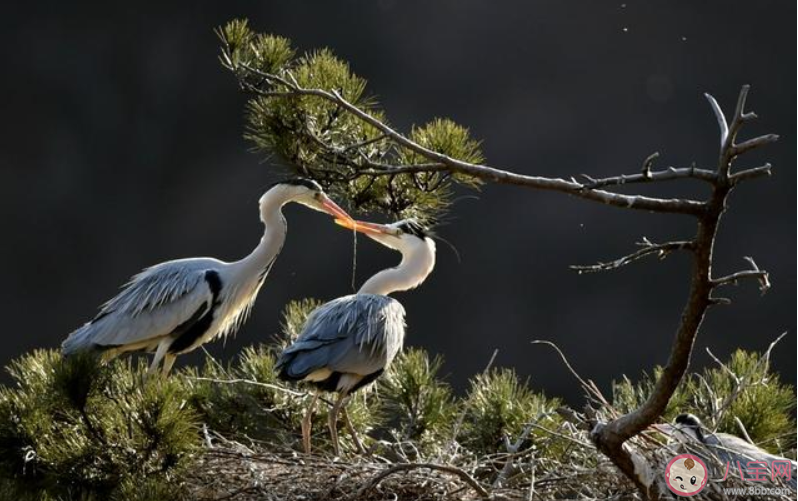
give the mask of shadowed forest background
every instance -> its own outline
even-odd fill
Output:
[[[737,270],[749,254],[771,273],[774,288],[764,297],[751,285],[723,291],[735,304],[711,311],[698,338],[694,369],[707,364],[706,345],[723,360],[737,347],[761,351],[782,331],[795,328],[796,274],[796,147],[793,6],[790,2],[514,2],[347,2],[110,5],[98,2],[75,5],[16,4],[3,9],[0,152],[3,246],[2,314],[6,324],[0,364],[36,347],[56,347],[140,268],[173,258],[208,255],[231,261],[247,254],[262,236],[256,200],[279,174],[242,139],[244,97],[218,61],[218,41],[211,29],[234,17],[247,17],[256,29],[289,37],[300,50],[329,46],[367,80],[394,125],[403,130],[437,116],[449,116],[481,139],[488,164],[529,174],[556,176],[633,174],[653,150],[662,153],[656,165],[715,167],[718,141],[715,121],[701,93],[710,91],[728,108],[745,82],[752,85],[751,100],[762,121],[745,133],[777,132],[782,141],[745,161],[771,160],[775,175],[737,192],[717,243],[718,275]],[[446,356],[445,375],[458,388],[499,349],[496,365],[514,366],[537,387],[579,403],[580,389],[549,349],[528,344],[539,337],[557,342],[580,373],[605,387],[622,373],[633,376],[665,361],[687,291],[687,256],[673,255],[662,262],[644,261],[614,272],[579,276],[567,267],[623,255],[642,234],[654,241],[692,236],[691,218],[631,213],[555,194],[488,185],[476,200],[470,192],[457,202],[438,232],[458,248],[462,260],[440,243],[437,269],[420,290],[397,296],[408,310],[408,343]],[[352,235],[336,227],[329,218],[297,207],[288,207],[289,237],[246,324],[234,340],[207,345],[212,355],[227,359],[254,342],[267,341],[279,331],[280,311],[287,300],[305,297],[328,299],[352,292]],[[400,257],[360,237],[357,249],[357,285],[378,268],[396,263]],[[773,354],[774,368],[792,383],[796,380],[795,335],[788,335]],[[180,358],[179,364],[195,364],[202,353]]]

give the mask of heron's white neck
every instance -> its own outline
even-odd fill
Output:
[[[250,276],[256,279],[272,264],[281,250],[287,234],[287,224],[282,212],[282,207],[291,200],[275,190],[271,190],[262,197],[260,204],[261,219],[264,225],[264,234],[259,243],[249,255],[236,263],[239,273],[243,276]]]
[[[387,269],[379,272],[367,280],[357,293],[364,293],[380,295],[388,295],[394,292],[408,290],[416,287],[422,283],[431,272],[435,264],[435,246],[433,240],[427,239],[425,245],[421,245],[409,252],[403,254],[402,262],[396,267]]]

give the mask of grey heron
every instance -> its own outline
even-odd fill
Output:
[[[433,270],[435,263],[435,244],[425,228],[414,220],[403,220],[392,224],[384,225],[357,221],[335,220],[341,225],[363,233],[372,239],[403,254],[399,266],[380,271],[365,282],[356,294],[344,296],[325,303],[311,312],[298,338],[282,352],[276,365],[279,379],[290,381],[306,381],[321,391],[338,392],[338,397],[330,413],[328,422],[335,454],[339,455],[337,424],[338,414],[350,394],[376,380],[389,366],[403,345],[405,333],[405,310],[399,302],[388,295],[394,292],[408,290],[419,286]],[[310,452],[311,417],[319,396],[316,391],[302,422],[303,445],[306,453]],[[344,418],[359,450],[363,452],[362,446],[349,422],[344,408]]]
[[[771,469],[774,461],[781,462],[790,462],[791,477],[788,484],[794,489],[796,488],[796,461],[772,454],[765,450],[735,435],[724,433],[712,433],[707,430],[697,416],[685,412],[676,417],[673,424],[659,427],[677,441],[683,443],[697,442],[705,446],[724,463],[730,463],[730,467],[739,464],[740,468],[745,469],[749,461],[759,462],[765,461]]]
[[[94,318],[70,334],[61,347],[65,356],[79,352],[101,352],[105,361],[126,352],[155,352],[148,373],[154,372],[163,360],[162,373],[168,374],[177,356],[191,351],[214,338],[234,333],[247,318],[256,296],[282,247],[287,234],[287,225],[281,208],[288,203],[295,202],[315,210],[325,212],[341,220],[351,220],[346,212],[333,202],[316,182],[304,179],[293,179],[273,185],[259,200],[260,218],[266,229],[260,242],[250,254],[239,261],[227,262],[205,257],[174,260],[155,265],[134,276],[118,295],[104,304]]]

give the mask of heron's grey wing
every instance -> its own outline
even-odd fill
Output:
[[[94,319],[72,333],[62,345],[64,354],[110,346],[120,346],[141,343],[164,336],[208,311],[213,303],[220,287],[217,274],[215,280],[207,275],[216,271],[207,270],[207,264],[187,261],[171,261],[145,270],[133,278],[118,295],[102,306],[100,312]]]
[[[384,369],[392,360],[402,346],[404,335],[404,309],[399,302],[386,296],[366,294],[357,294],[336,299],[321,306],[312,312],[296,342],[284,351],[277,365],[290,379],[300,379],[319,369],[328,369],[335,372],[348,372],[365,375]]]

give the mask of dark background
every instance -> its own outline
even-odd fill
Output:
[[[482,139],[489,164],[524,173],[566,177],[583,173],[598,176],[638,172],[643,159],[655,150],[663,154],[657,166],[715,166],[719,131],[702,93],[709,90],[729,111],[742,84],[753,84],[748,106],[762,118],[743,133],[781,133],[780,143],[743,159],[739,167],[773,162],[774,177],[750,183],[734,193],[717,241],[716,275],[742,270],[747,254],[772,273],[773,289],[763,298],[753,283],[727,289],[735,304],[712,310],[698,339],[694,367],[709,363],[706,346],[723,359],[737,347],[761,350],[782,331],[791,330],[774,355],[775,366],[790,383],[796,377],[796,170],[794,2],[780,1],[481,1],[400,2],[383,0],[331,2],[100,2],[18,3],[4,5],[1,22],[0,134],[3,340],[0,363],[39,347],[55,348],[139,269],[170,258],[207,255],[233,261],[248,253],[261,236],[256,203],[264,188],[279,175],[242,138],[244,97],[217,61],[218,47],[213,28],[235,17],[249,17],[254,28],[287,36],[302,50],[329,46],[367,80],[394,123],[403,130],[437,116],[450,116]],[[623,373],[633,376],[665,361],[687,292],[689,268],[686,256],[641,262],[617,272],[578,276],[568,266],[622,255],[643,235],[655,241],[693,236],[693,218],[634,213],[556,194],[490,185],[459,200],[438,232],[456,246],[463,260],[439,243],[438,267],[421,289],[397,295],[408,310],[408,343],[445,355],[448,379],[460,388],[499,349],[496,365],[514,366],[536,386],[579,403],[579,387],[549,348],[529,345],[531,339],[546,338],[560,345],[582,376],[595,379],[604,388]],[[351,292],[352,237],[324,217],[293,205],[286,210],[290,235],[248,322],[236,338],[208,346],[212,354],[228,359],[250,343],[269,340],[279,331],[280,309],[289,299],[307,296],[328,299]],[[398,256],[362,238],[358,246],[358,285],[372,272],[397,262]],[[666,193],[705,195],[689,182],[666,186]],[[198,363],[200,356],[182,357],[181,363]]]

